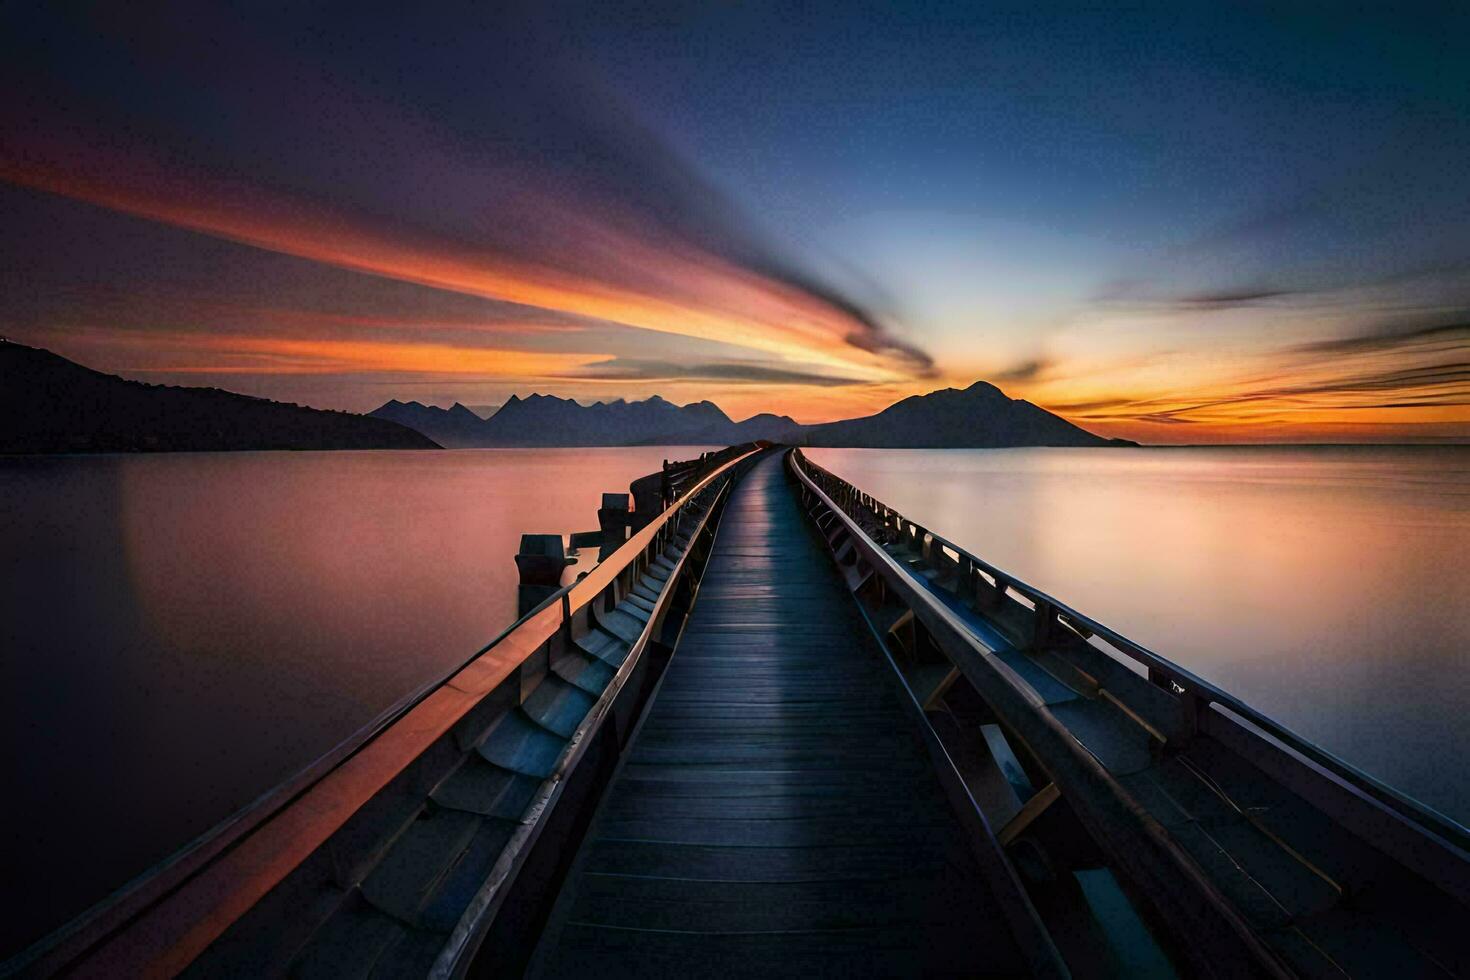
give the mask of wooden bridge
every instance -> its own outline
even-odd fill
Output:
[[[846,591],[812,538],[777,456],[768,456],[741,482],[727,508],[697,603],[676,653],[600,805],[538,948],[533,976],[713,976],[733,965],[749,975],[889,976],[957,969],[1000,976],[1026,973],[1029,953],[1046,951],[1042,930],[1022,921],[1018,938],[1006,910],[1024,908],[1025,898],[991,853],[984,874],[946,800],[891,671]]]
[[[583,580],[556,594],[443,682],[427,688],[231,823],[4,967],[6,973],[112,976],[772,976],[1455,976],[1469,974],[1470,860],[1463,828],[1405,799],[1173,664],[936,536],[795,453],[745,446],[706,462],[680,496]]]

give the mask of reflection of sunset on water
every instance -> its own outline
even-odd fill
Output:
[[[812,459],[1007,572],[1244,699],[1247,703],[1393,784],[1461,819],[1470,814],[1470,760],[1444,761],[1439,747],[1470,738],[1470,681],[1457,666],[1470,639],[1470,580],[1458,572],[1470,547],[1470,452],[1462,447],[1282,447],[1131,449],[1017,449],[960,451],[809,449]]]

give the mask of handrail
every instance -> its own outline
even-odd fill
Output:
[[[687,504],[760,450],[751,445],[700,480],[579,581],[551,596],[460,666],[402,701],[327,754],[129,885],[0,966],[0,976],[26,971],[52,972],[102,948],[117,953],[137,974],[168,975],[178,972],[348,821],[363,805],[566,627],[575,613],[592,604],[653,549],[661,551]]]
[[[648,620],[611,681],[577,727],[549,775],[527,810],[542,815],[554,805],[566,785],[566,777],[575,769],[609,714],[632,672],[639,666],[642,654],[675,597],[674,582],[679,578],[691,556],[694,538],[710,526],[730,493],[735,468],[760,450],[733,453],[729,460],[679,499],[687,502],[715,483],[722,473],[726,477],[715,492],[715,498],[690,534],[691,547],[680,554]],[[543,820],[523,821],[502,853],[471,905],[473,916],[467,911],[429,973],[432,979],[439,980],[467,975],[478,940],[504,897],[506,883],[513,880],[544,827]],[[582,605],[597,600],[617,578],[614,574],[603,587],[589,593]],[[569,595],[588,582],[590,575],[572,586]],[[571,623],[572,607],[566,607],[566,623]]]
[[[454,676],[547,606],[558,602],[576,583],[569,583],[539,603],[466,659],[388,706],[316,759],[253,799],[78,915],[0,965],[0,976],[10,976],[42,961],[57,958],[60,950],[84,948],[178,885],[319,780]]]
[[[1286,748],[1351,785],[1393,811],[1462,850],[1470,850],[1470,831],[1453,819],[1405,795],[1336,756],[1197,675],[1124,636],[1035,587],[981,559],[965,549],[904,517],[901,513],[805,457],[799,448],[793,452],[797,465],[838,492],[831,496],[856,521],[855,509],[865,508],[898,536],[910,533],[927,556],[936,547],[948,548],[994,581],[996,589],[1008,589],[1030,600],[1040,617],[1050,617],[1085,640],[1096,635],[1124,656],[1148,669],[1151,680],[1165,679],[1176,696],[1196,699],[1200,710],[1213,703],[1252,725]]]
[[[1103,765],[1049,709],[1043,697],[966,624],[960,615],[875,540],[818,481],[841,491],[830,474],[808,472],[809,465],[795,449],[790,457],[790,469],[806,493],[834,518],[823,532],[838,555],[838,542],[845,536],[855,575],[863,563],[883,583],[878,594],[895,594],[990,707],[1004,728],[1019,738],[1043,764],[1049,777],[1096,840],[1178,933],[1192,937],[1185,950],[1203,975],[1284,976],[1275,959],[1243,917],[1156,820],[1146,816]]]

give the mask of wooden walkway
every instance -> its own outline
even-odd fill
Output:
[[[757,465],[733,492],[691,621],[651,706],[599,808],[535,954],[530,974],[547,977],[736,975],[883,976],[928,974],[1017,975],[1028,969],[938,784],[915,721],[900,702],[896,681],[825,555],[820,553],[774,454]]]

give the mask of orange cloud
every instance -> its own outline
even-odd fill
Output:
[[[147,365],[118,367],[125,373],[207,374],[216,373],[301,374],[396,373],[456,376],[468,375],[483,379],[544,377],[584,367],[606,357],[600,354],[564,353],[363,340],[307,339],[190,333],[109,333],[97,338],[103,346],[128,347],[149,352]]]
[[[1100,433],[1151,442],[1338,441],[1463,438],[1470,433],[1470,363],[1463,352],[1470,350],[1470,327],[1455,325],[1384,334],[1372,334],[1308,343],[1222,362],[1209,356],[1165,355],[1136,366],[1115,365],[1090,372],[1078,367],[1064,376],[1016,386],[1038,403]]]
[[[555,317],[568,315],[739,347],[761,354],[774,381],[740,385],[713,379],[660,379],[657,390],[676,399],[714,398],[735,416],[773,410],[810,423],[874,413],[903,397],[988,376],[985,371],[930,378],[892,351],[861,343],[862,324],[838,304],[710,253],[588,214],[555,214],[564,232],[641,273],[635,286],[436,236],[377,225],[353,214],[257,187],[194,174],[181,177],[134,155],[105,159],[94,152],[67,154],[54,145],[0,155],[0,179],[168,224],[347,269],[455,293],[520,304],[532,319],[482,324],[496,344],[514,344],[520,335],[570,329]],[[1085,330],[1065,339],[1074,348],[987,373],[1005,388],[1098,433],[1158,442],[1443,438],[1470,434],[1470,379],[1455,360],[1470,344],[1463,326],[1343,339],[1271,350],[1134,352],[1122,357]],[[398,316],[241,309],[210,324],[231,330],[225,335],[140,332],[133,338],[93,339],[95,345],[117,349],[134,343],[147,362],[115,369],[162,374],[421,374],[456,379],[530,381],[565,391],[573,375],[618,352],[545,352],[460,345],[456,336],[439,343],[359,339],[351,334],[415,330],[424,325]],[[579,378],[580,390],[645,395],[649,387],[634,380]],[[846,385],[804,385],[775,378],[795,365],[853,382]],[[1181,332],[1176,310],[1138,338],[1147,345]],[[291,338],[246,335],[254,321]],[[482,326],[456,317],[447,326],[477,330]],[[1132,311],[1121,326],[1150,322]],[[535,308],[556,314],[537,324]]]
[[[913,374],[913,365],[851,342],[864,327],[846,312],[816,296],[692,247],[671,250],[604,227],[625,259],[656,270],[660,279],[681,284],[675,297],[589,278],[503,253],[397,229],[387,233],[348,213],[235,182],[170,173],[132,158],[100,158],[94,149],[71,154],[57,147],[32,148],[22,157],[14,153],[0,160],[0,179],[195,231],[344,268],[456,292],[604,320],[637,328],[736,345],[769,355],[823,365],[873,381],[897,381]]]

